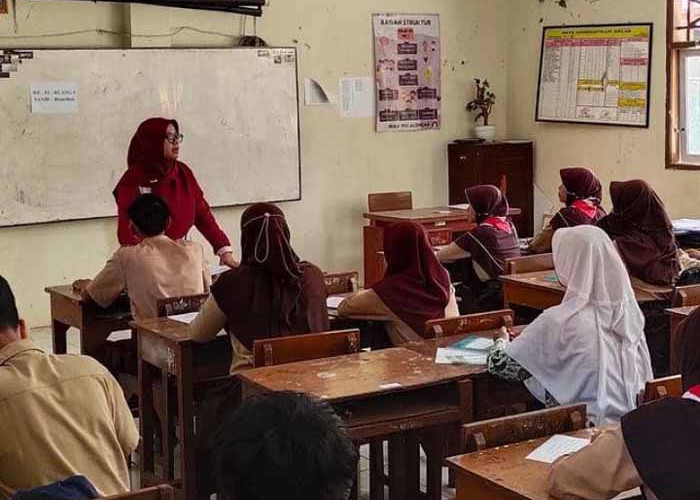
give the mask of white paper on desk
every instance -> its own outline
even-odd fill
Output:
[[[635,488],[635,489],[620,493],[620,494],[612,499],[613,500],[621,500],[635,498],[640,497],[642,494],[641,488]]]
[[[345,297],[337,296],[330,296],[328,297],[327,298],[327,307],[330,309],[337,309],[341,303],[345,300]]]
[[[124,340],[129,340],[132,336],[132,332],[129,328],[129,330],[123,330],[111,332],[109,336],[107,337],[107,341],[112,342],[116,342]]]
[[[478,365],[487,365],[487,353],[471,352],[463,349],[437,348],[435,362],[437,364],[455,364]]]
[[[581,449],[590,444],[590,439],[573,437],[562,435],[554,435],[548,440],[528,455],[525,459],[551,464],[555,462],[560,457],[577,452]]]
[[[209,271],[211,276],[217,276],[231,269],[228,266],[224,265],[215,264],[211,264],[210,266],[209,264]]]
[[[674,231],[679,232],[700,232],[700,219],[679,219],[677,220],[673,220],[672,224]]]
[[[187,324],[191,324],[194,320],[198,314],[198,312],[192,312],[188,313],[181,314],[168,316],[169,319],[183,323]]]
[[[470,206],[470,204],[466,203],[464,204],[458,204],[448,205],[448,207],[454,209],[467,210]]]

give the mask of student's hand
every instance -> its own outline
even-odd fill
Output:
[[[239,261],[238,263],[234,258],[232,252],[225,252],[220,255],[220,265],[225,265],[232,269],[236,269],[239,265]]]
[[[77,293],[82,293],[87,287],[90,284],[91,280],[89,279],[77,279],[79,280],[75,280],[72,284],[73,291]]]
[[[688,253],[687,254],[692,258],[696,259],[700,259],[700,250],[694,249],[689,249],[685,251]]]
[[[504,326],[503,326],[496,332],[494,336],[494,340],[498,340],[501,339],[507,341],[511,340],[510,339],[511,335],[508,329]]]

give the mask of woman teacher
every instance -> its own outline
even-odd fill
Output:
[[[234,259],[229,240],[217,223],[205,198],[203,192],[190,168],[178,160],[179,148],[183,138],[179,131],[179,126],[176,121],[162,118],[151,118],[140,124],[130,143],[127,160],[128,168],[117,185],[113,193],[118,207],[118,238],[121,245],[134,245],[139,241],[130,227],[127,212],[129,206],[139,194],[152,193],[159,195],[167,201],[173,218],[166,232],[171,239],[180,239],[185,237],[194,224],[213,247],[214,251],[220,258],[220,263],[232,267],[239,265]]]

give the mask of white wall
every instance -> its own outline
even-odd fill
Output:
[[[443,62],[443,123],[441,131],[405,133],[375,134],[372,119],[340,119],[334,107],[301,108],[303,201],[283,204],[292,228],[293,242],[300,255],[328,270],[362,269],[362,217],[367,193],[386,190],[412,190],[416,206],[447,202],[446,144],[452,139],[466,136],[472,123],[463,109],[466,99],[472,95],[471,78],[489,77],[500,100],[494,120],[503,136],[507,131],[505,98],[509,24],[505,20],[517,0],[272,0],[256,31],[272,45],[296,45],[299,50],[299,77],[313,77],[334,91],[341,76],[371,76],[373,66],[371,16],[373,12],[408,12],[441,14]],[[229,46],[242,29],[241,16],[154,7],[68,2],[32,2],[17,0],[16,27],[12,15],[0,16],[0,45],[6,47],[147,46]],[[12,283],[23,315],[34,325],[49,324],[49,309],[44,287],[94,275],[116,246],[115,220],[109,219],[0,229],[0,273]],[[215,215],[234,241],[238,240],[238,222],[242,208],[218,209]],[[200,30],[183,29],[175,36],[152,36],[179,30],[184,25]],[[248,33],[252,33],[253,21],[248,20]],[[131,30],[135,37],[119,34]],[[75,32],[64,36],[53,36],[65,32]]]
[[[665,72],[666,0],[567,0],[568,8],[562,8],[553,0],[518,0],[511,3],[511,36],[508,57],[508,130],[512,136],[536,140],[536,182],[544,191],[548,198],[556,200],[556,190],[560,182],[557,170],[568,165],[583,165],[591,167],[600,175],[606,187],[611,180],[643,179],[649,182],[664,200],[671,216],[699,216],[698,193],[700,186],[700,173],[666,170],[664,152],[665,130]],[[535,123],[534,118],[542,25],[613,23],[624,23],[629,22],[654,22],[654,44],[652,58],[650,129],[631,129],[619,127]],[[550,208],[544,197],[536,191],[539,213]]]

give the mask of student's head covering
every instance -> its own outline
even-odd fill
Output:
[[[658,285],[671,285],[680,273],[680,265],[677,255],[677,248],[670,219],[667,214],[663,202],[646,182],[638,180],[624,182],[612,182],[610,188],[613,205],[613,212],[602,219],[598,224],[616,243],[619,251],[631,275],[645,282]]]
[[[688,391],[683,398],[666,398],[659,401],[644,405],[622,418],[622,429],[626,445],[632,459],[644,483],[655,495],[659,500],[695,500],[700,498],[700,475],[697,468],[700,442],[700,308],[682,323],[675,347],[679,353],[684,388]]]
[[[268,203],[257,203],[245,210],[241,218],[241,235],[242,263],[260,268],[280,281],[298,288],[301,274],[299,264],[300,260],[290,243],[290,233],[284,213],[275,205]]]
[[[179,126],[176,120],[161,118],[150,118],[140,124],[130,143],[127,158],[128,169],[138,171],[147,179],[159,179],[167,173],[175,162],[171,160],[167,160],[164,155],[163,141],[165,140],[168,125],[173,125],[179,134]]]
[[[604,425],[617,420],[636,406],[636,397],[647,381],[653,378],[649,352],[644,337],[644,317],[637,304],[628,274],[610,239],[598,228],[586,225],[556,231],[553,240],[553,254],[556,273],[560,282],[567,288],[562,304],[546,310],[508,346],[506,352],[533,375],[525,384],[538,398],[543,399],[545,390],[562,405],[580,402],[587,404],[588,416],[597,425]]]
[[[310,263],[301,261],[290,244],[290,231],[283,213],[277,206],[267,203],[257,203],[248,208],[243,214],[241,220],[241,233],[242,261],[240,267],[226,272],[212,285],[211,292],[219,307],[227,316],[227,330],[247,348],[251,349],[255,340],[329,329],[325,299],[326,294],[325,283],[321,271]],[[309,302],[308,297],[315,297],[319,299]],[[319,321],[309,321],[314,317]]]
[[[601,203],[602,193],[602,186],[600,181],[596,175],[589,169],[584,167],[568,167],[560,170],[560,176],[563,184],[567,191],[567,206],[572,204],[577,200],[585,200],[589,201],[596,206]]]
[[[475,212],[477,223],[480,223],[490,217],[506,217],[508,214],[508,202],[497,187],[490,185],[478,185],[466,189],[466,195],[467,201]]]
[[[450,297],[450,283],[448,274],[436,257],[423,226],[410,222],[400,222],[384,229],[384,251],[387,267],[385,277],[371,287],[389,309],[414,330],[418,335],[422,335],[426,321],[443,317]]]

